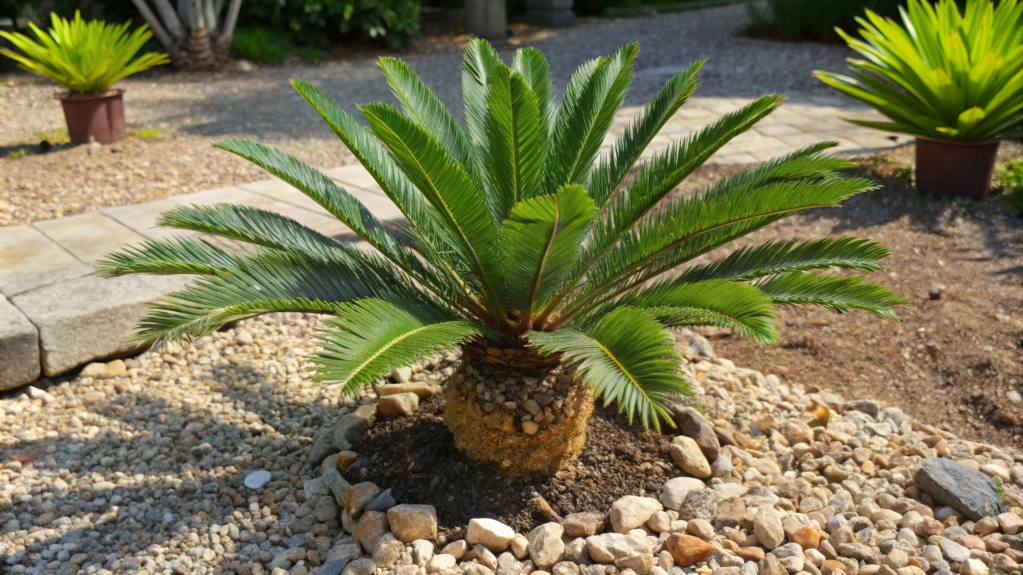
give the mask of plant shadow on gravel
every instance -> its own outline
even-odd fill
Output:
[[[292,479],[318,477],[318,467],[306,463],[312,434],[336,419],[339,409],[316,401],[301,403],[287,400],[290,393],[278,388],[272,379],[248,365],[233,365],[225,361],[215,364],[200,379],[209,383],[209,394],[223,394],[222,401],[212,402],[198,392],[195,402],[177,407],[145,387],[177,385],[174,381],[149,381],[138,394],[125,390],[61,416],[65,421],[56,429],[57,437],[35,440],[8,438],[0,444],[0,462],[20,461],[46,475],[64,477],[73,488],[58,499],[55,520],[82,512],[100,516],[112,506],[111,497],[118,496],[121,511],[133,518],[107,524],[122,544],[138,544],[140,550],[151,544],[163,545],[177,537],[178,526],[184,522],[190,530],[233,521],[236,511],[249,518],[253,502],[277,515],[272,528],[283,536],[292,514],[280,510],[274,493],[286,487],[292,497],[302,487]],[[230,421],[212,405],[250,403],[268,394],[275,394],[272,408],[258,411],[260,422]],[[272,471],[274,479],[263,488],[251,491],[243,485],[248,472],[261,469]],[[67,471],[86,484],[109,480],[119,484],[102,492],[74,487]],[[70,374],[57,378],[53,385],[36,385],[57,395],[57,402],[66,397],[56,386],[75,377]],[[38,516],[39,510],[15,500],[12,511],[14,516],[27,512]],[[83,422],[81,429],[71,429],[66,422],[73,416]],[[71,524],[60,521],[48,526],[62,531],[72,529]],[[83,435],[91,425],[101,429],[91,440]],[[0,399],[10,399],[24,390],[14,390],[0,394]],[[55,535],[38,544],[43,549],[61,538]],[[10,536],[2,521],[0,536]],[[163,522],[167,512],[174,517],[170,524]],[[252,542],[236,541],[237,549]],[[80,392],[72,389],[80,403]],[[127,475],[128,486],[120,485]],[[123,422],[119,428],[112,421]]]

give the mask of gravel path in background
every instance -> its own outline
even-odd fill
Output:
[[[288,83],[293,77],[313,82],[353,114],[357,104],[381,100],[394,103],[374,57],[363,57],[314,65],[258,67],[253,72],[188,73],[148,72],[117,84],[124,90],[129,130],[158,130],[157,139],[130,138],[118,144],[89,150],[62,146],[43,155],[35,153],[42,134],[63,128],[64,120],[57,97],[61,91],[48,81],[22,74],[0,76],[0,226],[17,225],[81,212],[264,179],[265,173],[228,153],[208,146],[211,140],[240,137],[279,147],[318,167],[333,168],[356,160]],[[633,19],[589,19],[568,30],[549,30],[517,26],[518,33],[501,52],[509,61],[515,48],[530,44],[544,51],[550,60],[557,88],[562,91],[572,71],[585,60],[610,53],[629,41],[640,41],[643,50],[637,62],[636,78],[624,105],[644,105],[670,76],[697,59],[707,59],[698,96],[754,97],[765,93],[826,92],[826,88],[810,75],[815,68],[840,69],[847,54],[845,47],[765,41],[738,36],[747,19],[743,5],[722,8]],[[424,41],[419,53],[402,54],[456,115],[461,115],[460,77],[462,36],[440,42]],[[29,152],[17,160],[8,156],[23,149]]]

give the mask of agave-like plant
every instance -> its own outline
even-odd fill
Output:
[[[671,423],[669,403],[688,392],[670,328],[691,325],[722,326],[761,342],[776,341],[775,307],[810,303],[840,310],[856,308],[887,316],[903,298],[858,276],[813,273],[835,267],[874,271],[888,252],[877,244],[854,238],[772,243],[736,251],[715,263],[690,266],[677,275],[667,273],[705,253],[800,210],[831,206],[872,186],[868,180],[840,176],[850,162],[823,154],[832,143],[821,143],[749,169],[693,195],[661,201],[722,146],[776,109],[784,97],[764,96],[660,151],[628,178],[646,146],[696,89],[700,61],[672,77],[605,155],[598,153],[632,78],[639,45],[629,44],[610,56],[589,61],[574,72],[562,101],[556,102],[547,61],[536,48],[518,50],[509,68],[489,44],[477,39],[466,48],[462,73],[465,131],[405,62],[382,57],[380,65],[401,108],[379,103],[360,105],[368,130],[313,85],[293,80],[293,85],[356,156],[409,221],[399,235],[381,224],[361,203],[331,179],[288,154],[249,141],[229,140],[214,144],[250,160],[306,194],[375,248],[364,252],[274,213],[236,205],[176,208],[162,216],[161,225],[222,236],[258,245],[252,254],[229,253],[193,237],[154,241],[111,257],[102,265],[105,273],[198,274],[202,278],[158,304],[140,324],[140,337],[167,340],[200,336],[231,321],[262,313],[292,311],[325,314],[315,362],[321,380],[340,383],[346,393],[422,356],[461,346],[464,364],[448,381],[444,416],[458,446],[475,458],[499,463],[504,474],[551,472],[581,448],[594,394],[650,428]]]
[[[874,107],[892,122],[852,121],[863,126],[940,140],[978,142],[997,140],[1018,133],[1023,119],[1023,4],[1013,0],[1001,0],[996,8],[992,0],[967,0],[964,14],[960,12],[955,0],[941,0],[935,4],[918,0],[909,0],[907,6],[901,9],[901,24],[866,10],[867,19],[857,18],[862,39],[853,38],[841,30],[836,30],[848,44],[864,58],[848,60],[856,78],[819,70],[814,74],[825,83]]]
[[[47,77],[65,86],[74,94],[90,95],[104,93],[115,83],[123,78],[169,61],[167,54],[149,53],[134,57],[152,35],[145,25],[128,34],[129,23],[111,24],[101,21],[84,21],[77,10],[74,19],[68,20],[51,13],[51,29],[45,32],[30,22],[30,28],[36,40],[16,32],[0,32],[0,36],[13,44],[23,53],[0,47],[0,53],[16,61],[24,70]]]

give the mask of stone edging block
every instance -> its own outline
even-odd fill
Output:
[[[0,390],[11,389],[34,381],[40,376],[40,352],[38,330],[25,315],[7,300],[5,296],[0,295]]]
[[[158,299],[163,293],[138,277],[101,278],[91,275],[28,292],[12,298],[12,302],[38,328],[38,350],[43,372],[46,376],[55,376],[93,360],[132,352],[146,345],[132,340],[137,321],[145,314],[148,302]]]

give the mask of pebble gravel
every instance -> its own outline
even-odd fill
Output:
[[[837,394],[743,368],[715,355],[708,341],[687,331],[678,340],[699,409],[676,409],[674,417],[685,434],[675,438],[671,455],[679,468],[659,492],[624,495],[609,510],[576,514],[520,534],[480,513],[461,540],[432,541],[437,521],[431,507],[393,500],[387,487],[364,483],[348,486],[338,471],[356,455],[342,452],[322,466],[312,454],[315,439],[363,417],[377,399],[375,392],[341,400],[336,390],[311,381],[307,361],[315,318],[292,314],[251,319],[182,347],[175,346],[85,369],[90,376],[63,377],[0,397],[0,569],[14,574],[148,574],[327,575],[693,575],[1017,575],[1022,557],[1023,456],[918,423],[901,410],[870,400],[845,401]],[[450,354],[395,371],[389,378],[401,385],[435,385],[457,370],[458,356]],[[347,504],[339,509],[337,484]]]

